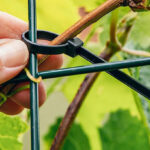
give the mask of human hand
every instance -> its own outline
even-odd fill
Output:
[[[28,24],[23,21],[15,17],[3,12],[0,12],[0,64],[0,84],[1,84],[9,80],[14,77],[22,71],[28,62],[29,56],[28,50],[26,46],[21,40],[21,34],[28,29]],[[29,89],[27,89],[22,91],[7,99],[7,101],[0,107],[0,111],[5,113],[7,114],[14,115],[19,113],[25,108],[30,108],[30,94]],[[47,60],[39,66],[39,71],[41,71],[60,68],[63,62],[63,60],[62,55],[50,55]],[[46,98],[46,96],[44,87],[43,82],[39,83],[39,105],[41,106],[44,102]],[[27,83],[22,83],[18,84],[15,88],[16,89],[22,86],[29,84],[29,83],[25,82]],[[44,44],[46,44],[46,41],[44,41]],[[40,58],[40,56],[37,57]]]

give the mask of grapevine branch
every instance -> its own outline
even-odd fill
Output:
[[[135,6],[138,0],[108,0],[107,1],[91,12],[89,13],[78,21],[72,26],[60,35],[57,37],[52,41],[50,41],[49,45],[57,45],[62,43],[74,37],[84,30],[86,28],[110,12],[121,6],[128,6],[133,7],[133,3]],[[49,56],[43,56],[39,62],[39,65],[44,62],[47,58]]]
[[[64,141],[65,137],[66,137],[71,126],[81,106],[90,89],[100,73],[91,73],[93,74],[88,74],[83,81],[75,97],[72,102],[69,106],[65,115],[61,123],[57,132],[54,140],[50,150],[59,150],[61,147]],[[106,60],[106,59],[108,60],[112,57],[113,53],[112,54],[106,53],[105,52],[101,54],[100,57]]]
[[[95,81],[99,73],[95,73],[91,74],[88,74],[82,83],[74,99],[68,108],[66,113],[63,119],[57,132],[54,140],[50,149],[53,150],[58,150],[60,149],[69,130],[80,108],[88,92]],[[68,38],[72,38],[72,35],[74,36],[79,33],[83,28],[81,27],[85,25],[83,24],[80,25],[80,21],[82,22],[82,18],[79,22],[76,23],[75,26],[72,27],[57,38],[51,43],[55,43],[56,41],[57,45],[59,42],[57,44],[57,40],[59,41],[59,37],[61,40],[61,37],[64,41],[68,39],[66,35],[68,34]],[[126,1],[112,0],[108,0],[106,6],[106,3],[105,3],[95,10],[100,10],[104,11],[103,14],[104,15],[122,5],[128,2]],[[109,44],[111,44],[112,43],[108,43],[108,47],[101,53],[101,55],[99,56],[108,61],[116,52],[120,50],[120,47],[118,47],[118,49],[114,51],[112,50],[110,50]],[[112,30],[113,29],[115,29],[115,22],[113,22]],[[111,42],[115,42],[115,40],[112,36],[111,38],[113,41]],[[87,16],[91,16],[89,15],[88,15],[84,17],[86,18]],[[90,22],[88,19],[86,20],[90,23]],[[77,26],[78,24],[79,28],[78,30]],[[92,21],[91,21],[92,24],[94,22]],[[93,14],[93,11],[92,13],[89,14]],[[72,32],[73,34],[71,34]],[[129,3],[128,4],[129,6]],[[112,6],[109,6],[110,5]],[[96,19],[95,20],[96,22]]]
[[[131,55],[139,56],[150,57],[150,52],[145,51],[141,50],[132,50],[125,48],[127,49],[124,48],[122,49],[121,50],[121,51],[127,53]]]

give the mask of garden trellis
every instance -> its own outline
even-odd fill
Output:
[[[116,69],[121,69],[141,66],[150,65],[150,58],[146,58],[130,60],[123,61],[117,62],[113,62],[109,63],[89,51],[83,47],[84,43],[78,38],[73,38],[68,40],[61,44],[53,46],[47,45],[41,45],[36,43],[37,39],[52,40],[58,36],[57,34],[51,32],[39,30],[37,30],[36,25],[36,0],[29,0],[29,31],[24,32],[22,36],[23,41],[26,43],[29,49],[30,53],[30,60],[29,64],[30,72],[31,73],[33,77],[37,78],[41,76],[43,79],[61,77],[80,74],[96,72],[105,71],[134,90],[149,99],[150,99],[150,89],[149,89],[126,74]],[[61,54],[65,54],[71,57],[74,57],[78,55],[90,62],[93,64],[91,65],[71,68],[66,68],[60,69],[41,72],[38,72],[38,67],[37,54],[44,54],[48,55]],[[2,86],[4,86],[11,83],[14,83],[26,81],[30,81],[31,111],[31,149],[34,150],[39,150],[40,148],[39,134],[39,130],[38,95],[38,85],[37,83],[30,80],[26,74],[21,74],[19,75],[13,79],[3,84]],[[123,5],[127,5],[127,0],[125,0],[123,4]],[[118,4],[117,2],[116,5]]]

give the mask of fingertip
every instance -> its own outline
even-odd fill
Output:
[[[17,104],[10,99],[6,99],[8,100],[1,106],[0,107],[0,112],[2,112],[8,115],[16,115],[22,112],[24,109],[23,107]]]
[[[29,108],[30,110],[30,91],[29,89],[25,89],[25,90],[19,92],[10,98],[14,101],[14,102],[26,108]],[[39,106],[42,106],[46,99],[46,95],[45,88],[43,82],[40,82],[39,85]],[[25,82],[27,83],[20,83],[20,84],[16,86],[16,90],[17,89],[30,83]]]
[[[39,106],[41,107],[44,103],[46,99],[46,92],[45,87],[43,82],[42,81],[39,85]]]
[[[0,40],[0,72],[1,70],[0,77],[0,83],[3,83],[19,74],[21,70],[25,67],[28,61],[29,55],[28,49],[26,45],[22,41],[18,40],[10,39],[2,39],[4,40]]]

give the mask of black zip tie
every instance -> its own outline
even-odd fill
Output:
[[[53,46],[47,45],[43,45],[31,42],[32,41],[28,40],[29,36],[29,32],[27,30],[22,36],[23,42],[24,40],[28,47],[30,52],[44,54],[61,54],[63,53],[68,55],[72,57],[74,57],[77,55],[79,55],[90,62],[94,64],[99,63],[105,63],[106,61],[90,52],[84,48],[82,47],[83,43],[80,39],[76,38],[69,40],[65,43],[59,45]],[[150,99],[150,89],[149,89],[126,74],[125,73],[118,70],[115,70],[111,71],[106,71],[106,72],[114,77],[125,84],[129,87],[133,89],[142,95]],[[38,30],[37,33],[37,38],[39,39],[52,40],[58,36],[58,34],[46,31]],[[130,0],[126,0],[124,4],[122,5],[125,5],[130,2]]]
[[[150,100],[150,89],[146,87],[142,84],[136,81],[136,80],[125,73],[121,71],[117,70],[112,70],[114,71],[105,71],[109,74],[117,79],[123,83],[137,92],[144,96]],[[103,63],[107,62],[103,59],[93,54],[84,48],[82,47],[78,49],[78,54],[85,59],[94,64],[99,63]]]
[[[83,42],[78,38],[74,38],[69,40],[65,43],[59,45],[53,46],[48,45],[44,45],[32,42],[29,39],[29,31],[27,31],[22,34],[22,39],[26,44],[30,52],[34,53],[43,54],[52,55],[63,54],[63,53],[68,55],[72,57],[75,57],[77,55],[76,50],[83,45]],[[59,35],[57,34],[52,32],[40,30],[37,30],[37,39],[49,40],[50,41],[57,37]]]

